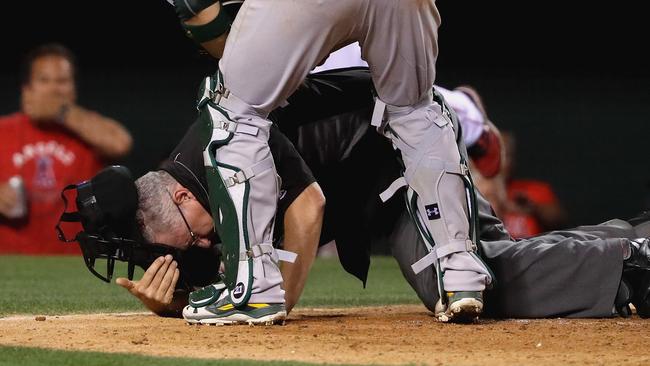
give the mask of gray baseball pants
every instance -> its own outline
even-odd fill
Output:
[[[240,10],[231,29],[220,66],[226,88],[232,97],[222,99],[222,106],[228,109],[231,120],[260,128],[257,140],[241,144],[237,135],[219,151],[224,163],[236,160],[238,167],[252,166],[271,155],[266,141],[271,123],[266,119],[269,111],[282,104],[298,87],[309,71],[336,49],[356,41],[360,43],[363,57],[368,63],[379,99],[386,104],[386,121],[392,130],[393,141],[411,149],[401,149],[407,171],[406,182],[424,199],[419,206],[420,214],[425,217],[424,207],[435,203],[442,214],[436,219],[424,220],[440,251],[445,289],[452,291],[482,291],[491,280],[485,268],[467,253],[468,228],[464,188],[461,179],[446,172],[440,168],[460,163],[453,127],[432,100],[431,93],[435,77],[435,64],[438,52],[437,37],[440,16],[433,0],[246,0]],[[267,242],[273,219],[267,213],[275,210],[277,182],[271,173],[251,179],[251,195],[248,201],[251,225],[258,242]]]
[[[481,246],[483,258],[495,273],[496,287],[486,293],[485,312],[488,316],[522,318],[557,317],[610,317],[613,313],[614,302],[622,275],[623,257],[623,246],[627,240],[641,237],[641,233],[623,220],[613,220],[599,225],[583,226],[570,230],[552,232],[532,238],[515,241],[509,237],[500,220],[493,215],[488,202],[479,195],[479,205],[481,225]],[[428,269],[416,276],[410,270],[410,261],[421,256],[424,248],[423,243],[415,244],[419,238],[415,228],[405,214],[390,239],[392,253],[397,260],[404,275],[426,307],[433,311],[438,295],[436,287],[436,274],[432,269]]]

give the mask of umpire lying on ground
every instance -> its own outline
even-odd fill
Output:
[[[369,264],[369,247],[374,244],[387,241],[406,278],[426,307],[433,311],[439,296],[435,271],[430,267],[415,276],[410,266],[428,253],[416,229],[399,199],[393,199],[383,206],[376,195],[401,173],[390,143],[369,128],[372,103],[370,78],[366,70],[343,70],[310,76],[303,87],[289,99],[289,106],[274,112],[275,121],[295,143],[307,166],[285,139],[273,129],[270,140],[271,148],[283,181],[279,212],[284,212],[285,235],[284,248],[298,253],[299,261],[283,270],[288,310],[294,305],[300,294],[317,246],[324,199],[314,179],[320,183],[327,199],[321,243],[335,238],[341,262],[345,269],[365,282]],[[615,220],[599,225],[554,232],[521,241],[512,240],[488,203],[478,194],[480,247],[483,258],[495,273],[497,286],[486,294],[485,314],[501,317],[603,317],[629,314],[628,303],[633,302],[640,316],[650,316],[648,297],[650,260],[649,239],[639,239],[650,235],[650,214],[630,221]],[[160,242],[188,249],[182,261],[181,281],[172,257],[160,258],[149,267],[140,281],[117,280],[149,308],[160,315],[178,315],[187,301],[187,293],[191,288],[212,283],[218,275],[217,260],[211,249],[212,223],[208,208],[202,157],[197,144],[193,144],[195,126],[190,129],[161,171],[148,173],[137,181],[140,204],[137,218],[144,227],[143,236],[153,242]]]

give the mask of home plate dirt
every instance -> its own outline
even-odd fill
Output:
[[[650,365],[650,321],[636,317],[628,318],[572,320],[564,319],[524,320],[482,320],[475,325],[438,324],[423,306],[392,306],[388,307],[310,309],[302,308],[293,312],[284,326],[191,326],[178,319],[160,318],[146,313],[54,316],[31,315],[0,318],[0,345],[24,346],[71,350],[130,353],[147,355],[221,359],[289,360],[321,363],[463,365],[519,365],[523,364],[546,365]]]

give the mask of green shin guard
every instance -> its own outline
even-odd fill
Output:
[[[222,75],[218,70],[214,76],[205,79],[199,91],[197,107],[199,111],[199,133],[207,179],[210,207],[215,227],[223,242],[224,282],[227,289],[230,304],[241,309],[251,300],[279,304],[284,302],[284,292],[281,287],[282,278],[276,261],[289,258],[272,247],[273,223],[279,192],[277,176],[272,156],[267,142],[270,122],[260,118],[238,118],[249,113],[252,108],[225,89]]]
[[[210,206],[215,227],[223,243],[223,259],[225,267],[225,277],[224,282],[230,293],[232,303],[236,306],[247,303],[251,294],[253,278],[253,259],[249,257],[242,259],[239,254],[251,251],[247,227],[247,203],[250,186],[248,182],[244,182],[230,189],[226,186],[227,176],[233,176],[242,169],[217,161],[216,152],[220,147],[228,144],[233,137],[233,133],[216,126],[220,124],[228,124],[230,121],[226,112],[217,106],[205,107],[200,110],[199,118],[201,126],[201,143],[204,148],[204,161],[210,201]],[[237,197],[233,201],[233,190]],[[237,209],[236,205],[241,205],[241,210]]]

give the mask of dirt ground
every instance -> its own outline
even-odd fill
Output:
[[[581,320],[554,319],[540,320],[481,320],[478,324],[462,325],[436,323],[423,306],[392,306],[383,308],[325,309],[298,309],[292,313],[284,326],[190,326],[178,319],[166,319],[146,314],[101,314],[40,317],[36,315],[0,318],[0,344],[74,350],[132,353],[159,356],[269,360],[290,360],[322,363],[464,365],[558,365],[650,365],[650,320],[643,320],[635,316],[629,319]]]

